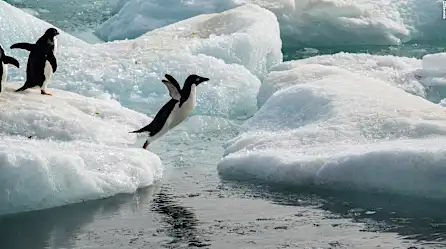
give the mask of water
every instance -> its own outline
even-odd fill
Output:
[[[421,59],[425,55],[434,53],[445,52],[446,48],[445,44],[435,44],[423,42],[413,42],[395,46],[340,46],[330,47],[308,48],[300,48],[294,47],[290,45],[285,44],[283,47],[284,59],[286,61],[290,60],[294,60],[306,58],[318,55],[331,54],[342,52],[357,53],[365,53],[377,55],[387,55],[411,57]]]
[[[113,6],[109,0],[64,0],[62,5],[59,0],[41,0],[37,1],[21,0],[17,0],[13,1],[8,1],[15,6],[23,9],[29,13],[58,27],[77,37],[85,40],[91,43],[103,42],[92,33],[93,30],[112,16]]]
[[[222,144],[237,134],[237,127],[222,129],[217,128],[204,133],[186,132],[185,126],[181,125],[176,129],[152,145],[150,149],[159,155],[166,167],[164,179],[156,185],[133,194],[120,195],[110,198],[44,210],[0,217],[0,248],[15,249],[82,248],[249,248],[408,248],[413,245],[425,248],[438,248],[446,246],[446,217],[442,208],[446,203],[416,198],[349,192],[333,192],[318,188],[289,189],[284,186],[265,187],[255,182],[243,183],[234,180],[220,180],[215,166],[223,154]],[[17,6],[29,8],[42,8],[49,11],[40,11],[39,17],[55,24],[71,33],[87,32],[100,23],[109,15],[110,7],[105,1],[71,2],[67,11],[62,11],[52,0],[42,1],[25,1]],[[329,54],[341,51],[412,56],[420,58],[423,54],[444,51],[443,45],[427,44],[406,44],[401,46],[338,47],[302,49],[284,45],[285,60],[299,59],[320,54]]]

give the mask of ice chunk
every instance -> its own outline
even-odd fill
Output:
[[[422,68],[416,71],[415,74],[417,78],[423,86],[425,86],[428,97],[428,99],[432,101],[437,103],[446,97],[446,74],[442,66],[446,61],[446,53],[438,53],[436,54],[431,54],[425,55],[422,59]]]
[[[2,109],[0,116],[1,133],[0,152],[0,214],[19,212],[40,209],[111,196],[120,193],[129,193],[152,184],[162,176],[162,165],[158,156],[140,148],[133,148],[136,136],[128,133],[152,120],[146,116],[123,107],[114,100],[87,98],[74,93],[54,90],[54,96],[42,96],[38,89],[22,93],[12,93],[13,89],[20,87],[22,83],[9,82],[0,98]]]
[[[328,66],[325,70],[321,70],[322,77],[302,77],[298,82],[292,70],[288,74],[290,78],[286,79],[286,70],[281,76],[288,86],[284,86],[273,94],[253,117],[244,123],[242,127],[245,131],[226,145],[225,156],[218,166],[219,173],[224,177],[233,177],[244,180],[254,178],[269,184],[304,185],[313,184],[328,188],[377,191],[433,197],[444,197],[446,184],[441,179],[446,173],[446,151],[442,145],[446,142],[446,122],[445,109],[441,106],[406,92],[383,80]]]
[[[2,128],[1,133],[16,136],[14,135],[44,139],[49,139],[63,141],[67,141],[80,140],[97,144],[108,144],[112,145],[121,144],[121,146],[134,143],[135,135],[128,133],[131,131],[141,127],[152,120],[145,115],[123,107],[117,102],[113,100],[89,98],[73,93],[57,90],[53,90],[53,96],[49,97],[40,95],[40,90],[34,89],[21,93],[13,93],[14,90],[20,87],[24,83],[9,82],[5,88],[6,92],[0,97],[0,102],[3,110],[0,114],[0,125]]]
[[[172,24],[149,33],[137,40],[148,40],[163,39],[167,41],[172,39],[172,42],[178,42],[177,37],[181,38],[183,43],[190,44],[183,50],[188,50],[195,55],[202,54],[222,59],[229,64],[239,64],[245,66],[256,76],[261,77],[266,74],[267,69],[273,65],[282,61],[280,32],[276,17],[271,12],[254,5],[246,5],[241,7],[218,14],[211,14],[198,16]],[[118,32],[127,31],[130,29],[123,29],[119,28]],[[134,26],[140,28],[141,24]],[[126,7],[132,4],[131,1]]]
[[[364,54],[360,54],[344,53],[342,52],[337,54],[316,56],[300,60],[284,62],[277,65],[271,68],[271,72],[268,74],[260,88],[258,98],[258,105],[262,106],[271,95],[278,90],[299,83],[305,83],[314,80],[344,74],[349,72],[382,80],[387,83],[399,87],[408,92],[419,96],[426,97],[426,92],[424,87],[418,80],[414,72],[421,67],[421,61],[415,58],[399,57],[389,55],[383,56]]]
[[[248,3],[255,4],[268,9],[275,13],[280,23],[281,31],[285,42],[296,47],[312,47],[340,45],[397,45],[412,40],[445,40],[446,26],[442,25],[441,16],[442,5],[440,0],[429,1],[421,0],[314,0],[223,0],[203,1],[129,0],[128,4],[123,7],[118,13],[107,21],[96,31],[102,39],[113,40],[137,37],[148,31],[200,14],[218,12]]]
[[[121,6],[118,13],[105,22],[102,26],[95,31],[96,35],[105,41],[109,41],[135,38],[149,31],[198,15],[219,12],[229,9],[225,1],[196,0],[192,1],[162,0],[120,0],[115,11]],[[124,26],[128,28],[123,29]]]
[[[257,110],[256,96],[261,83],[257,76],[263,76],[269,67],[282,60],[281,47],[277,21],[264,28],[262,32],[266,30],[271,31],[269,35],[260,36],[255,26],[264,23],[263,19],[274,21],[274,14],[255,5],[248,5],[223,13],[196,17],[146,34],[134,40],[82,46],[71,46],[68,41],[62,41],[57,57],[59,66],[49,87],[72,91],[83,95],[95,97],[109,94],[123,105],[144,113],[154,115],[169,98],[167,90],[161,81],[165,73],[172,74],[182,85],[188,74],[197,74],[210,78],[209,82],[198,87],[198,94],[196,114],[232,117],[251,115]],[[20,18],[9,20],[6,12],[1,12],[0,25],[8,33],[22,31],[19,20],[29,21],[31,30],[44,30],[39,25],[44,22],[33,23],[35,18],[20,11]],[[10,50],[6,52],[17,57],[22,66],[26,65],[27,51]],[[11,69],[11,80],[23,81],[25,73],[23,69],[17,70]],[[39,36],[30,32],[30,39],[21,38],[20,41],[34,41]],[[0,7],[4,5],[17,12],[13,7],[1,2]]]
[[[0,214],[13,213],[47,208],[95,199],[108,197],[120,193],[133,193],[137,188],[149,186],[161,178],[162,174],[161,162],[158,156],[140,148],[126,148],[107,146],[75,141],[71,142],[43,141],[6,136],[2,135],[0,145]]]

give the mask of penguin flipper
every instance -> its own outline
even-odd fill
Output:
[[[181,96],[180,92],[178,88],[180,87],[171,82],[163,79],[162,81],[168,90],[171,97],[172,98],[176,100],[180,100]]]
[[[47,59],[50,64],[51,64],[53,71],[53,73],[56,72],[57,68],[57,62],[53,52],[49,52],[47,56]]]
[[[19,64],[19,62],[14,58],[9,56],[5,56],[3,57],[3,61],[5,64],[9,64],[13,65],[18,68],[20,67]]]
[[[32,51],[34,46],[34,44],[26,43],[16,43],[10,46],[11,49],[23,49],[28,51]]]

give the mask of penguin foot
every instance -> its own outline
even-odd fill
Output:
[[[147,141],[146,141],[143,146],[143,149],[147,149],[147,148],[149,144]]]
[[[41,90],[41,94],[43,95],[47,95],[52,96],[52,94],[45,91]]]

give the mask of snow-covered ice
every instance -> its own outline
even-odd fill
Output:
[[[435,40],[444,41],[446,28],[441,19],[442,4],[440,0],[427,1],[423,0],[295,0],[243,0],[183,1],[149,0],[129,0],[126,5],[121,5],[120,11],[101,26],[95,33],[106,41],[129,38],[135,38],[148,31],[200,14],[224,11],[247,3],[255,4],[268,9],[275,13],[279,20],[283,37],[295,46],[308,47],[318,46],[353,45],[397,45],[407,41],[428,40]]]
[[[0,99],[2,111],[0,115],[1,133],[0,152],[0,214],[19,212],[46,208],[93,199],[107,197],[120,193],[130,193],[141,187],[149,186],[162,177],[163,168],[159,157],[152,153],[133,146],[136,137],[128,134],[128,132],[152,120],[144,115],[123,107],[115,101],[102,101],[59,90],[53,90],[54,96],[41,96],[39,90],[31,90],[25,93],[14,93],[12,91],[24,83],[9,82]]]
[[[0,150],[0,190],[0,214],[13,213],[41,209],[112,196],[119,193],[132,193],[138,188],[151,185],[162,176],[162,165],[158,156],[138,148],[125,148],[114,146],[107,146],[81,142],[71,142],[45,141],[14,137],[1,135]]]
[[[345,188],[369,191],[383,191],[393,193],[443,198],[446,193],[446,185],[442,179],[446,173],[446,109],[439,105],[405,91],[393,82],[396,76],[404,76],[404,72],[414,65],[407,59],[395,57],[376,57],[358,54],[353,57],[364,57],[361,61],[368,61],[368,67],[364,67],[364,63],[356,64],[352,63],[337,67],[325,55],[312,58],[312,63],[289,63],[275,66],[279,71],[273,71],[265,78],[263,94],[260,100],[261,109],[250,119],[243,124],[243,133],[227,143],[224,157],[218,166],[219,173],[224,177],[236,177],[240,179],[253,178],[267,183],[299,185],[313,184],[334,189]],[[333,55],[335,59],[347,55]],[[360,72],[361,66],[365,72]]]
[[[387,83],[398,87],[408,92],[422,97],[426,97],[426,89],[424,85],[417,80],[415,72],[421,67],[421,60],[413,58],[403,57],[398,57],[390,55],[381,56],[366,54],[355,54],[342,52],[331,55],[324,55],[312,57],[300,60],[290,61],[278,64],[271,68],[271,72],[267,75],[260,88],[258,96],[258,102],[259,106],[263,105],[268,98],[277,90],[297,84],[305,83],[311,80],[322,79],[326,77],[334,76],[349,72],[360,75],[380,79]]]
[[[63,141],[67,141],[80,140],[97,144],[107,144],[111,145],[122,144],[123,146],[133,143],[136,137],[128,132],[139,128],[152,120],[152,119],[141,113],[122,107],[120,103],[114,100],[101,100],[55,89],[50,89],[54,96],[43,97],[40,93],[40,89],[33,89],[20,93],[13,93],[14,90],[22,86],[24,82],[8,82],[4,94],[0,98],[2,110],[0,114],[1,133],[12,136],[23,136],[27,137],[32,136],[39,139],[49,139]]]

